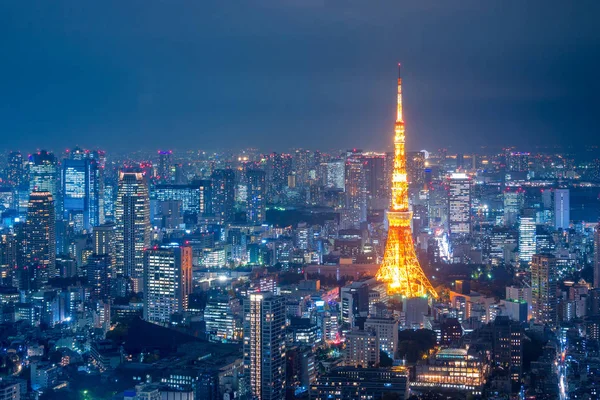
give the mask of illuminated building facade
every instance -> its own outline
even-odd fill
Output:
[[[103,195],[100,190],[102,186],[101,181],[101,176],[97,160],[86,157],[76,159],[63,159],[62,173],[63,219],[73,224],[76,233],[85,230],[89,232],[91,228],[101,223],[101,206],[103,202]]]
[[[342,213],[341,226],[344,229],[360,228],[361,223],[366,222],[367,212],[367,200],[365,182],[365,171],[362,161],[350,157],[345,164],[345,207]]]
[[[233,299],[226,295],[222,295],[209,298],[204,313],[204,319],[206,323],[206,330],[212,341],[229,342],[236,341],[240,339],[238,330],[239,324],[233,312],[233,307],[235,302],[239,304],[239,300]]]
[[[449,189],[448,196],[448,211],[449,209],[448,225],[450,234],[454,235],[461,234],[469,234],[471,231],[471,221],[470,217],[471,203],[471,180],[466,174],[460,173],[453,173],[450,177],[448,184]]]
[[[267,293],[251,293],[248,300],[244,302],[244,363],[246,380],[251,397],[263,400],[281,400],[285,399],[286,375],[286,338],[285,301],[283,297]]]
[[[379,350],[386,352],[391,359],[395,358],[398,344],[398,322],[395,318],[389,317],[376,317],[370,316],[365,322],[364,329],[367,331],[374,331],[377,337],[379,344]]]
[[[194,184],[160,184],[155,186],[153,190],[152,197],[159,201],[181,201],[181,209],[183,213],[190,215],[198,215],[200,206],[200,193],[197,182]]]
[[[222,223],[232,222],[234,218],[235,194],[235,175],[233,170],[225,169],[218,169],[212,172],[212,206],[215,216],[217,216]]]
[[[340,159],[341,160],[331,160],[323,165],[324,170],[322,176],[323,174],[323,183],[326,188],[343,190],[345,185],[345,165],[344,161]]]
[[[519,219],[519,259],[523,262],[530,262],[537,249],[536,242],[536,229],[535,216],[532,210],[526,210],[523,215]]]
[[[18,152],[11,152],[8,157],[7,176],[8,183],[17,187],[22,185],[25,181],[26,175],[25,177],[24,163],[22,153]]]
[[[367,368],[372,367],[378,367],[380,360],[380,354],[379,339],[375,331],[369,330],[360,330],[356,329],[347,333],[346,336],[344,352],[344,366],[350,366]]]
[[[488,366],[479,354],[469,354],[466,349],[449,348],[440,350],[437,354],[428,358],[426,362],[415,367],[415,381],[411,383],[411,389],[418,390],[439,392],[441,391],[470,393],[474,395],[480,395],[488,373]]]
[[[523,328],[519,322],[510,320],[509,316],[497,316],[492,324],[493,328],[493,346],[494,360],[496,364],[509,372],[511,381],[516,382],[520,382],[522,371],[523,343]]]
[[[562,229],[564,230],[569,229],[570,221],[570,194],[569,189],[555,189],[554,192],[554,209],[555,229]]]
[[[504,222],[505,226],[510,227],[514,225],[517,221],[522,209],[524,205],[524,191],[520,188],[513,191],[508,190],[504,192],[503,197],[503,206]]]
[[[594,233],[594,267],[593,272],[594,270],[594,281],[593,279],[594,288],[600,288],[600,224],[596,226]]]
[[[409,395],[409,375],[407,369],[403,367],[383,368],[368,368],[338,367],[320,376],[317,380],[311,387],[311,399],[320,400],[344,400],[367,399],[384,399],[388,394],[392,398],[405,400]]]
[[[509,171],[522,172],[527,172],[529,168],[530,153],[522,152],[511,152],[506,155],[506,166]]]
[[[386,178],[386,153],[377,153],[367,152],[360,155],[359,159],[363,164],[365,180],[365,188],[367,197],[367,201],[369,208],[379,208],[380,203],[382,210],[389,203],[388,188],[388,181]]]
[[[42,192],[33,191],[30,195],[27,214],[27,220],[25,232],[25,261],[29,270],[27,274],[30,282],[32,279],[37,289],[51,278],[56,277],[56,259],[55,208],[52,194],[48,191]]]
[[[171,176],[171,164],[172,150],[161,150],[158,152],[159,158],[158,167],[156,173],[156,177],[158,180],[167,182],[170,181]]]
[[[246,174],[247,182],[247,205],[246,212],[247,222],[255,224],[262,224],[266,219],[266,173],[261,170],[248,170]]]
[[[163,325],[169,325],[171,315],[184,312],[187,308],[188,296],[192,291],[192,248],[184,246],[174,246],[149,249],[144,252],[144,320]]]
[[[149,198],[147,186],[141,173],[131,172],[121,172],[119,176],[119,185],[115,210],[116,230],[116,241],[117,273],[132,278],[135,292],[141,291],[142,285],[144,250],[151,245],[151,232]]]
[[[110,285],[110,281],[111,261],[110,256],[106,254],[102,255],[97,255],[95,254],[88,257],[85,268],[89,286],[91,291],[90,295],[95,299],[107,299],[109,295]]]
[[[418,152],[407,152],[407,174],[408,182],[411,187],[420,188],[425,184],[425,154],[422,150]]]
[[[421,268],[415,252],[411,230],[411,222],[412,214],[409,210],[407,173],[406,172],[405,139],[405,130],[402,111],[402,103],[401,78],[398,78],[397,113],[394,142],[395,151],[394,156],[394,165],[392,177],[392,198],[390,208],[387,215],[389,225],[383,263],[377,274],[377,279],[386,282],[388,286],[388,293],[396,293],[411,298],[429,295],[436,297],[438,296]]]
[[[113,223],[105,223],[107,224],[100,225],[93,228],[93,246],[94,254],[101,255],[108,255],[110,258],[111,269],[115,268],[117,263],[116,250],[116,225]]]
[[[29,156],[29,173],[30,181],[29,192],[37,191],[40,192],[50,192],[54,201],[55,211],[61,209],[57,207],[59,202],[58,199],[59,190],[58,183],[58,167],[56,157],[51,153],[43,150]]]
[[[531,268],[531,282],[532,296],[533,316],[536,322],[553,326],[557,324],[557,299],[556,295],[557,283],[557,266],[555,256],[548,254],[537,254],[532,257]]]

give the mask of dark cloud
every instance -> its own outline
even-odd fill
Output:
[[[75,144],[113,148],[199,147],[207,148],[255,146],[282,149],[297,146],[312,148],[355,147],[381,149],[389,144],[394,115],[396,61],[402,61],[409,148],[455,146],[470,149],[483,145],[591,144],[600,142],[597,117],[599,86],[596,72],[599,59],[600,33],[596,26],[600,1],[459,1],[337,0],[125,1],[82,2],[65,0],[52,2],[5,2],[0,5],[0,33],[4,58],[0,66],[0,131],[4,148],[67,147]]]

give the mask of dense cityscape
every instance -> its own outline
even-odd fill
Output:
[[[0,2],[0,33],[3,59],[0,68],[0,398],[8,400],[600,400],[600,150],[598,84],[600,2],[463,0],[439,2],[394,0],[121,1],[83,2],[56,0],[52,2]]]
[[[398,78],[398,109],[393,152],[378,152],[355,149],[330,152],[298,149],[285,153],[262,153],[255,149],[225,152],[159,150],[149,154],[138,152],[124,156],[76,147],[60,153],[41,150],[28,155],[14,150],[5,156],[0,193],[2,216],[0,255],[3,360],[0,399],[281,399],[596,398],[600,372],[600,160],[555,150],[526,152],[515,148],[466,154],[441,149],[406,152],[401,82]]]

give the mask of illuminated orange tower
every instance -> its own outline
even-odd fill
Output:
[[[394,166],[392,178],[392,192],[390,209],[387,214],[389,225],[387,240],[383,262],[377,274],[377,279],[388,283],[388,294],[399,294],[409,298],[431,296],[437,299],[437,294],[420,266],[414,247],[410,225],[412,214],[409,210],[405,147],[405,129],[402,111],[402,103],[401,78],[399,73],[398,83],[397,106],[397,119],[395,125],[394,148],[395,146]]]

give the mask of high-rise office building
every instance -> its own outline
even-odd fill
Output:
[[[17,260],[17,239],[15,234],[9,233],[4,233],[0,235],[0,283],[5,286],[18,286],[16,279],[13,282],[13,277],[15,277],[17,270],[14,269],[18,267]]]
[[[171,179],[171,162],[172,150],[159,150],[158,155],[159,153],[159,158],[158,165],[156,173],[156,177],[161,181],[169,182]]]
[[[557,269],[555,256],[548,254],[536,254],[532,256],[531,269],[531,280],[532,296],[533,316],[538,323],[547,324],[551,326],[555,326],[557,322],[557,296],[556,292],[557,286]]]
[[[29,156],[29,174],[30,180],[29,191],[50,192],[54,202],[55,212],[59,210],[58,206],[60,203],[58,195],[59,194],[58,175],[58,166],[56,158],[52,153],[43,150]]]
[[[116,247],[116,224],[112,223],[107,223],[100,225],[93,228],[93,248],[94,254],[101,255],[109,255],[111,267],[113,271],[117,264]]]
[[[8,157],[8,162],[6,174],[8,183],[14,186],[20,186],[24,183],[26,178],[25,174],[23,157],[21,153],[17,151],[18,152],[11,152]]]
[[[103,189],[103,214],[105,222],[115,222],[115,208],[116,194],[117,190],[115,186],[116,185],[105,183]]]
[[[116,230],[116,255],[117,259],[116,272],[131,278],[136,292],[142,290],[143,260],[143,251],[151,245],[151,232],[149,198],[147,186],[141,173],[131,172],[120,172],[119,177],[119,184],[115,210]]]
[[[398,322],[394,317],[376,316],[370,316],[365,322],[364,329],[367,331],[371,331],[375,332],[378,339],[379,349],[387,354],[391,359],[395,358],[398,344]]]
[[[199,194],[198,196],[199,202],[199,206],[198,213],[199,217],[205,217],[213,214],[213,207],[212,205],[213,201],[212,188],[212,184],[211,180],[197,180],[192,182],[192,185],[198,187]]]
[[[103,214],[103,194],[100,189],[104,186],[101,182],[102,177],[97,160],[87,156],[92,153],[87,152],[81,157],[67,159],[63,160],[62,171],[63,219],[72,223],[76,233],[80,232],[84,230],[90,231],[92,227],[100,225]],[[79,154],[74,152],[70,155],[74,157]]]
[[[380,361],[380,352],[379,339],[375,331],[371,330],[362,330],[354,329],[346,334],[346,346],[344,350],[344,365],[348,366],[368,368],[378,366]]]
[[[206,325],[206,330],[212,341],[230,342],[239,340],[238,330],[239,324],[237,320],[232,307],[236,301],[238,306],[240,301],[236,299],[232,299],[227,295],[218,295],[208,298],[204,314],[204,318]]]
[[[305,185],[309,178],[309,172],[311,161],[311,152],[307,150],[298,149],[294,152],[293,159],[293,169],[296,173],[296,180],[298,185],[303,186]]]
[[[523,340],[523,328],[519,322],[510,320],[508,316],[497,316],[495,320],[492,324],[494,345],[494,362],[509,372],[511,381],[515,382],[519,382],[522,374]]]
[[[527,209],[519,219],[519,259],[523,262],[530,262],[537,249],[536,244],[536,231],[535,214],[534,210]]]
[[[376,208],[383,209],[388,206],[389,202],[388,189],[388,182],[386,179],[386,153],[376,153],[368,152],[361,154],[358,158],[363,164],[365,180],[365,186],[367,201],[369,208]]]
[[[105,300],[109,296],[110,290],[111,266],[111,260],[109,254],[97,255],[99,254],[94,254],[87,257],[85,270],[88,281],[88,285],[91,290],[91,295],[94,299]]]
[[[600,224],[598,224],[594,231],[594,276],[593,280],[594,288],[600,288]]]
[[[330,160],[322,165],[323,170],[322,174],[323,184],[326,188],[343,190],[345,185],[345,165],[344,160],[337,159],[335,160]]]
[[[144,252],[144,320],[159,324],[168,325],[173,314],[183,312],[187,309],[188,297],[192,290],[192,248],[188,246],[166,247],[149,249]]]
[[[425,154],[422,150],[418,152],[407,152],[406,157],[406,161],[407,177],[409,185],[416,188],[422,188],[425,183]]]
[[[27,265],[30,270],[30,277],[38,288],[50,278],[56,277],[56,259],[55,208],[52,194],[46,191],[42,192],[35,191],[31,193],[28,206],[25,239],[25,260]]]
[[[570,194],[569,189],[554,189],[554,207],[555,229],[568,229],[570,224]]]
[[[449,225],[449,232],[452,234],[469,234],[471,231],[471,221],[470,217],[471,203],[471,180],[466,174],[458,173],[453,173],[450,178],[448,183],[449,189],[448,195]]]
[[[506,190],[503,195],[504,217],[504,222],[505,226],[509,227],[513,226],[517,222],[523,208],[524,204],[524,193],[523,189],[519,188],[515,190]]]
[[[260,170],[249,170],[246,172],[247,184],[247,206],[246,213],[248,223],[261,224],[266,220],[266,175],[264,171]]]
[[[169,201],[181,201],[181,209],[184,215],[184,216],[197,217],[201,214],[201,208],[203,209],[202,213],[205,213],[206,206],[205,202],[207,198],[206,193],[206,187],[210,187],[210,181],[195,181],[189,184],[174,184],[170,183],[166,184],[159,184],[154,187],[150,198],[160,202]]]
[[[279,196],[283,194],[284,189],[288,186],[288,178],[292,173],[293,159],[290,154],[283,154],[273,153],[269,155],[267,166],[267,178],[269,185],[269,193],[271,197]]]
[[[249,299],[244,302],[244,363],[246,380],[251,397],[262,400],[281,400],[285,399],[286,375],[286,351],[285,334],[286,330],[285,311],[285,301],[283,297],[268,292],[250,294]]]
[[[345,164],[345,207],[342,213],[341,227],[346,229],[351,228],[359,228],[362,223],[367,221],[367,200],[365,182],[365,172],[362,161],[350,157]]]
[[[232,222],[234,218],[235,206],[235,175],[233,170],[227,169],[217,169],[211,174],[212,182],[212,203],[213,213],[220,219],[221,223],[225,223]]]

